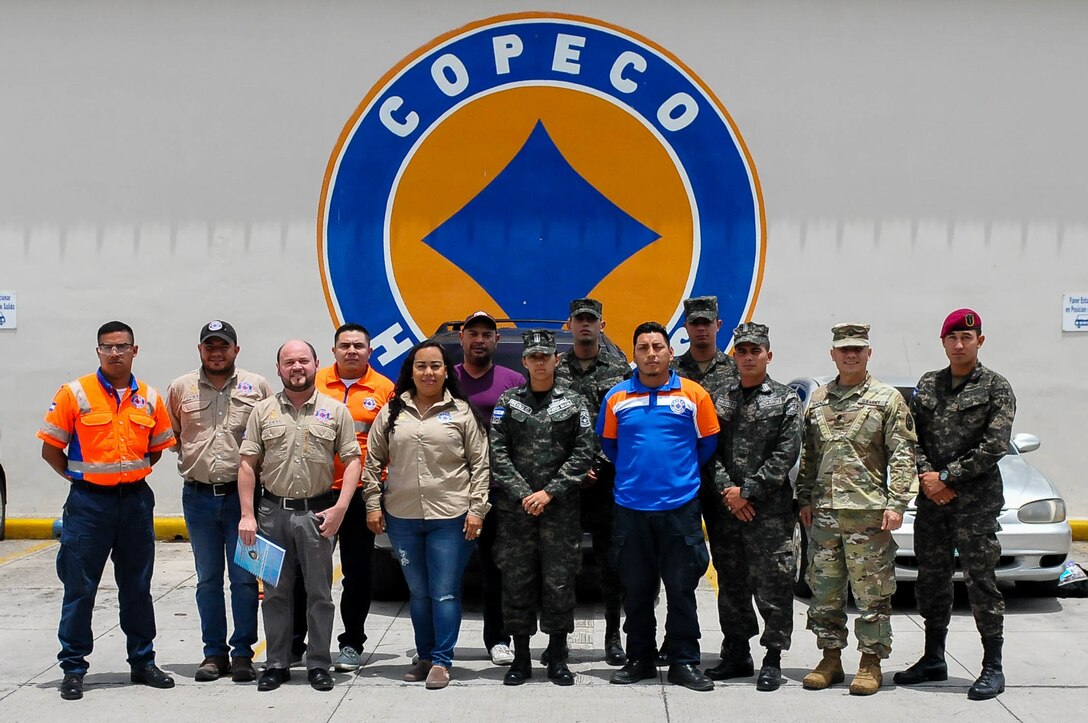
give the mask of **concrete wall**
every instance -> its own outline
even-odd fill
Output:
[[[827,327],[838,321],[860,319],[874,324],[874,372],[911,377],[945,362],[936,336],[945,312],[964,304],[978,308],[986,323],[985,363],[1009,376],[1020,398],[1017,430],[1038,433],[1044,445],[1031,459],[1063,488],[1074,516],[1088,517],[1088,496],[1077,457],[1087,397],[1088,336],[1060,332],[1060,295],[1088,290],[1088,227],[1083,78],[1088,5],[1074,2],[695,2],[599,1],[553,3],[544,9],[586,14],[642,33],[680,57],[716,92],[737,122],[758,168],[769,219],[766,276],[754,317],[771,325],[776,378],[831,372]],[[0,443],[11,486],[10,515],[59,515],[65,487],[42,463],[33,433],[59,384],[94,368],[94,329],[110,317],[130,321],[141,347],[135,371],[160,387],[196,364],[195,333],[211,317],[229,317],[240,330],[243,365],[271,376],[274,350],[283,339],[300,334],[327,350],[331,335],[315,254],[316,207],[325,164],[345,120],[372,84],[398,60],[433,37],[476,19],[541,5],[480,0],[372,2],[132,2],[116,0],[0,2],[0,288],[18,291],[19,330],[0,332]],[[169,455],[153,475],[163,515],[180,512],[180,495]]]

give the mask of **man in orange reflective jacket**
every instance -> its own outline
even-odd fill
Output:
[[[138,352],[131,327],[117,320],[102,325],[97,334],[100,369],[62,386],[54,398],[37,436],[43,441],[42,458],[71,484],[64,511],[57,570],[65,589],[58,634],[62,648],[58,656],[64,676],[60,689],[61,697],[69,701],[83,697],[83,680],[94,641],[91,622],[95,598],[107,558],[112,555],[117,583],[120,625],[126,636],[131,681],[157,688],[173,688],[174,680],[156,666],[153,645],[156,629],[150,586],[154,561],[154,494],[145,480],[163,451],[175,443],[165,404],[157,391],[131,375],[132,362]]]

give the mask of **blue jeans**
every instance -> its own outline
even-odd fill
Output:
[[[463,574],[475,543],[466,540],[464,531],[465,515],[450,519],[427,520],[395,517],[387,513],[385,517],[389,536],[395,553],[400,561],[410,592],[410,611],[419,658],[437,665],[450,666],[457,641],[462,617],[461,595]]]
[[[200,619],[204,656],[253,657],[253,646],[257,639],[258,587],[256,578],[233,562],[240,518],[240,504],[237,492],[218,497],[211,494],[195,490],[186,484],[182,494],[183,512],[193,552],[197,575],[196,602]],[[233,630],[228,646],[224,588],[224,571],[229,577]]]
[[[156,629],[150,585],[154,566],[155,547],[153,521],[154,495],[146,481],[124,486],[125,494],[94,492],[72,486],[64,506],[63,524],[56,564],[58,576],[65,589],[58,632],[61,650],[57,657],[64,673],[86,673],[88,669],[86,657],[92,652],[94,639],[91,623],[95,600],[107,558],[112,558],[118,592],[120,627],[126,636],[128,664],[133,668],[139,668],[155,661],[153,646]]]

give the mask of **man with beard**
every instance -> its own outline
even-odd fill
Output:
[[[351,322],[340,326],[334,334],[333,352],[335,363],[318,371],[315,382],[318,391],[343,402],[350,411],[361,453],[360,459],[365,459],[368,433],[376,416],[393,394],[394,383],[368,365],[371,352],[369,331],[364,327]],[[366,525],[365,503],[361,488],[354,493],[339,532],[337,541],[343,577],[343,592],[340,602],[340,614],[345,630],[338,638],[339,652],[334,664],[337,671],[355,671],[361,666],[360,654],[366,641],[365,624],[371,606],[371,563],[375,536]],[[292,646],[292,661],[302,659],[306,650],[305,640],[307,629],[304,578],[300,575],[295,586],[295,616]],[[341,490],[345,465],[338,457],[335,463],[333,489]]]
[[[623,594],[618,573],[611,559],[610,550],[614,509],[613,488],[616,468],[599,449],[599,443],[594,435],[595,454],[591,468],[581,492],[581,528],[591,534],[594,556],[600,571],[600,584],[605,607],[605,660],[607,664],[617,666],[625,664],[626,658],[620,635],[620,622]],[[574,343],[573,348],[560,354],[555,373],[556,380],[569,386],[583,396],[592,419],[596,419],[605,395],[613,386],[631,377],[631,371],[625,360],[602,349],[599,338],[605,326],[602,303],[595,299],[583,298],[571,301],[569,323]]]
[[[252,659],[257,636],[258,587],[256,577],[233,562],[241,513],[237,486],[240,442],[254,405],[274,393],[264,377],[235,366],[239,348],[235,329],[227,322],[213,319],[200,330],[198,348],[201,367],[174,380],[168,389],[166,406],[178,445],[178,471],[184,481],[182,496],[183,510],[197,573],[196,601],[201,627],[204,659],[195,673],[195,681],[212,681],[229,673],[236,683],[256,680]],[[233,631],[228,644],[223,577],[226,571],[230,584]]]
[[[332,690],[330,646],[334,613],[331,591],[334,540],[358,484],[360,473],[359,449],[350,412],[344,404],[316,390],[317,354],[310,343],[295,340],[285,343],[277,352],[277,371],[283,383],[283,391],[258,403],[250,416],[242,443],[238,482],[241,507],[239,535],[244,545],[254,544],[257,531],[285,549],[278,585],[266,585],[263,612],[267,641],[267,668],[258,683],[258,691],[272,691],[289,679],[294,579],[298,565],[305,580],[310,644],[307,653],[308,681],[315,690]],[[338,456],[345,466],[341,491],[332,490],[334,459]],[[258,506],[253,505],[258,471],[262,489]]]
[[[465,360],[454,367],[454,372],[464,392],[484,427],[488,429],[496,403],[503,392],[526,384],[525,376],[511,369],[493,363],[493,356],[500,336],[494,318],[485,311],[475,311],[467,317],[459,334]],[[482,574],[484,603],[483,618],[483,636],[485,646],[494,665],[510,665],[514,659],[510,637],[505,629],[502,612],[502,591],[501,572],[495,560],[494,551],[500,515],[486,515],[478,544],[477,552]],[[494,506],[502,492],[491,479],[489,501]]]

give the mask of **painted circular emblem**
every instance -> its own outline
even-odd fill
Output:
[[[328,163],[319,210],[318,250],[324,289],[333,321],[363,323],[372,331],[373,365],[395,374],[397,361],[414,343],[431,335],[443,322],[482,308],[498,317],[565,320],[570,299],[589,296],[603,301],[610,336],[623,342],[640,322],[653,319],[682,330],[682,299],[714,294],[727,330],[750,317],[760,287],[764,256],[764,216],[756,172],[734,123],[710,89],[672,53],[635,33],[591,18],[528,12],[480,21],[433,40],[389,71],[367,94],[344,129]],[[358,269],[371,269],[367,284],[359,283]]]

